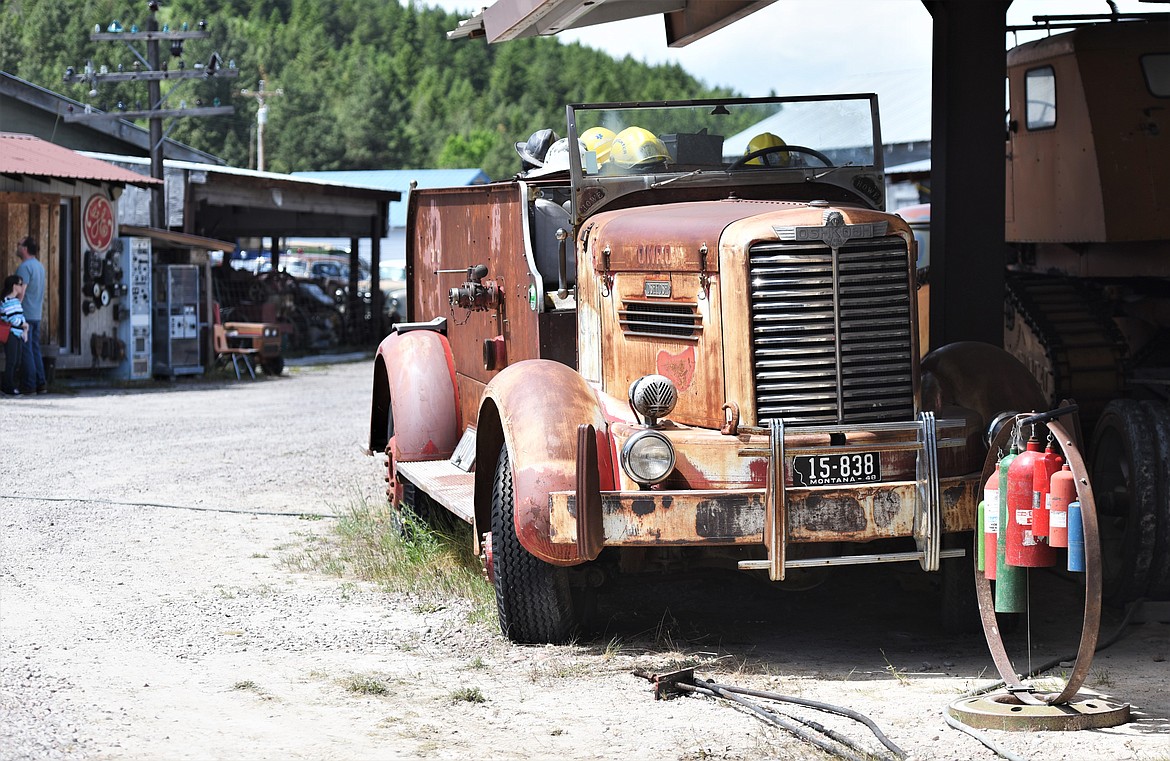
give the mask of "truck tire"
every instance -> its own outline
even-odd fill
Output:
[[[1154,553],[1158,490],[1158,450],[1154,424],[1139,402],[1121,399],[1110,402],[1104,409],[1095,428],[1089,471],[1098,513],[1102,563],[1102,597],[1116,606],[1145,596]]]
[[[501,631],[509,639],[518,643],[543,644],[562,644],[570,640],[577,630],[567,569],[548,564],[529,553],[520,543],[515,529],[513,481],[509,456],[505,445],[501,450],[496,467],[492,499],[491,526],[492,558],[497,606]]]
[[[1153,560],[1149,572],[1147,595],[1152,600],[1170,600],[1170,406],[1160,401],[1143,401],[1142,408],[1153,422],[1157,443],[1156,455],[1157,461],[1157,489]]]
[[[945,558],[940,561],[941,589],[940,622],[943,632],[949,634],[964,634],[982,631],[982,627],[975,584],[974,560],[970,554],[957,558]],[[974,553],[974,537],[968,533],[962,542],[959,537],[944,537],[944,546],[948,548],[963,547]]]
[[[281,375],[285,365],[285,361],[283,357],[276,357],[261,361],[261,368],[265,374],[273,377],[277,377]]]

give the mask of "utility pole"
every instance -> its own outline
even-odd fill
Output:
[[[246,88],[239,91],[241,95],[255,98],[258,104],[257,117],[257,171],[264,171],[265,167],[264,150],[264,128],[267,122],[268,113],[267,109],[266,98],[283,95],[283,90],[279,88],[271,91],[265,89],[265,79],[259,79],[257,90],[253,91]]]
[[[71,112],[64,115],[64,122],[75,122],[144,118],[149,120],[149,150],[152,177],[165,181],[163,140],[163,119],[180,117],[227,115],[234,113],[233,106],[220,106],[217,99],[214,106],[188,108],[183,101],[178,109],[165,107],[165,99],[161,93],[161,80],[171,80],[239,76],[233,62],[225,68],[218,53],[213,52],[206,64],[197,63],[189,70],[181,57],[185,40],[209,38],[204,20],[197,23],[198,30],[188,30],[186,22],[180,31],[171,31],[166,27],[159,31],[155,14],[159,8],[159,2],[149,0],[148,7],[150,14],[145,24],[145,31],[138,31],[136,26],[126,33],[119,22],[113,21],[104,33],[98,24],[89,39],[96,41],[119,41],[125,43],[136,58],[133,71],[125,72],[118,65],[118,71],[112,72],[106,67],[95,68],[92,61],[88,61],[82,73],[76,73],[73,67],[68,67],[63,78],[64,83],[90,83],[90,97],[96,97],[98,83],[146,81],[148,88],[149,108],[128,110],[120,106],[117,112],[94,111],[88,104],[82,113]],[[165,184],[152,190],[151,225],[157,228],[167,228]],[[179,70],[168,71],[166,63],[160,60],[159,41],[169,41],[171,56],[179,58]],[[131,45],[133,41],[145,42],[147,52],[145,57]]]

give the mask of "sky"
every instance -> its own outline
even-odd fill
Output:
[[[649,63],[677,62],[684,70],[711,86],[728,86],[748,96],[787,95],[877,91],[886,141],[929,138],[931,62],[931,18],[920,0],[778,0],[771,5],[683,48],[667,48],[662,18],[658,15],[573,30],[558,35],[561,40],[600,49],[620,58],[627,55]],[[1059,15],[1110,12],[1106,0],[1014,0],[1007,16],[1008,24],[1029,24],[1033,15]],[[471,9],[490,4],[493,0],[420,0],[425,4],[471,15]],[[1153,12],[1170,10],[1170,6],[1133,0],[1114,0],[1121,12]],[[1015,35],[1020,43],[1038,35],[1022,33]]]

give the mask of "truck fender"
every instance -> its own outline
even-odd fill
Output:
[[[1007,411],[1021,412],[1046,410],[1050,405],[1037,381],[1023,364],[1008,352],[991,344],[970,341],[947,344],[929,353],[921,362],[921,405],[923,409],[937,411],[952,405],[972,410],[978,414],[984,431],[999,413]]]
[[[379,345],[375,359],[370,424],[370,452],[387,451],[392,439],[394,443],[393,458],[399,461],[437,460],[450,457],[460,438],[461,425],[453,357],[447,338],[438,332],[421,330],[388,335]]]
[[[575,565],[591,559],[575,544],[553,544],[550,540],[549,493],[577,490],[578,428],[584,424],[592,425],[596,436],[597,468],[604,472],[610,462],[607,428],[595,390],[572,368],[551,360],[525,360],[505,368],[486,386],[478,413],[475,490],[475,520],[477,527],[489,527],[495,466],[502,446],[507,445],[513,471],[516,529],[521,546],[541,560],[555,565]],[[600,491],[595,495],[581,495],[600,509]],[[597,490],[598,479],[590,481]]]

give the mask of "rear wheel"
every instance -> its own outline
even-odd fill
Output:
[[[1140,403],[1132,400],[1114,400],[1106,406],[1096,426],[1089,469],[1098,515],[1102,560],[1102,596],[1111,603],[1122,604],[1145,595],[1154,552],[1158,489],[1158,449],[1154,432],[1154,424]]]
[[[548,564],[531,554],[520,544],[515,527],[515,506],[512,471],[507,449],[503,446],[496,467],[492,503],[491,526],[491,557],[500,627],[505,636],[517,643],[565,643],[575,634],[576,622],[567,569]]]
[[[1142,403],[1142,408],[1153,422],[1156,439],[1157,482],[1154,551],[1149,573],[1147,596],[1155,600],[1170,600],[1170,406],[1163,402],[1146,401]]]

